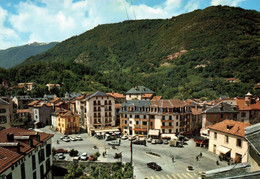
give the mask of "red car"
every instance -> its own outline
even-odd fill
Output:
[[[68,150],[67,150],[60,148],[58,149],[56,149],[56,153],[68,153]]]
[[[90,156],[89,154],[88,160],[90,161],[94,161],[94,157],[92,153]]]

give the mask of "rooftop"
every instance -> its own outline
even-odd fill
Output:
[[[126,94],[153,94],[155,93],[151,90],[143,86],[137,86],[133,88],[131,88],[128,92],[127,90]]]
[[[109,95],[114,97],[115,98],[121,98],[125,99],[125,96],[124,95],[119,93],[113,93],[115,92],[111,93],[106,93]]]
[[[252,147],[258,154],[260,157],[260,123],[253,125],[246,128],[245,129],[246,136],[245,137],[246,139]]]
[[[245,128],[251,125],[248,123],[241,122],[230,120],[225,120],[223,121],[211,126],[209,126],[209,129],[214,130],[215,130],[229,134],[236,135],[236,136],[245,137]]]
[[[233,106],[229,104],[224,102],[221,102],[203,111],[202,113],[236,113],[238,112],[236,108],[236,107]]]

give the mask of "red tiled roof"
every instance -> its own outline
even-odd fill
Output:
[[[245,128],[251,125],[249,123],[239,122],[231,120],[225,120],[223,121],[218,123],[214,125],[207,127],[210,129],[220,131],[225,133],[232,134],[237,136],[244,137],[245,135]],[[232,128],[228,129],[228,126],[233,126]]]
[[[0,147],[0,173],[1,173],[11,166],[22,158],[23,158],[23,155],[19,154],[18,153],[8,149],[4,148],[5,147]]]
[[[144,94],[140,97],[145,98],[150,98],[154,95],[152,94]]]
[[[79,116],[79,115],[75,113],[74,115],[72,112],[73,111],[69,111],[65,113],[61,113],[60,116],[63,117],[75,117]]]
[[[28,140],[19,139],[15,139],[15,136],[32,136],[34,146],[39,146],[41,143],[36,140],[36,138],[37,132],[24,129],[14,127],[10,127],[10,128],[0,131],[0,143],[4,144],[0,149],[0,173],[1,173],[29,153],[34,150],[34,147],[31,147]],[[38,132],[40,136],[40,140],[41,142],[45,142],[50,139],[54,135],[41,132]],[[21,153],[19,153],[12,149],[8,147],[4,147],[4,145],[9,145],[11,144],[15,144],[19,146],[20,144],[20,148],[19,148]],[[14,134],[14,141],[12,142],[8,141],[7,136],[10,133]]]
[[[126,98],[123,94],[117,93],[106,93],[109,95],[114,97],[115,98],[121,98],[125,99]]]
[[[38,103],[40,102],[38,101],[33,101],[29,103],[28,106],[33,106]]]
[[[30,111],[30,109],[17,109],[17,113],[29,113]]]
[[[115,104],[115,108],[118,109],[120,109],[121,105],[122,104]]]
[[[153,96],[152,100],[161,100],[162,96]]]
[[[198,115],[202,113],[202,109],[201,108],[195,109],[196,108],[191,108],[193,116],[194,115]]]
[[[48,102],[50,103],[56,103],[60,101],[61,99],[58,97],[57,97],[52,100]]]
[[[237,104],[237,105],[240,111],[256,110],[260,110],[260,101],[258,101],[254,104],[247,104],[245,101],[245,99],[238,99],[236,100]]]

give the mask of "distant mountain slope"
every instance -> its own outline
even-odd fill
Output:
[[[47,43],[37,43],[35,42],[33,43],[21,46],[9,48],[5,50],[0,50],[0,67],[7,68],[9,68],[21,63],[26,59],[30,57],[44,52],[51,48],[57,44],[58,44],[57,42]]]
[[[94,70],[105,75],[109,82],[109,87],[114,90],[125,91],[135,85],[142,85],[146,86],[154,91],[159,95],[166,97],[186,98],[195,97],[197,98],[202,97],[215,98],[222,94],[232,97],[237,95],[242,96],[248,91],[252,91],[253,85],[260,81],[260,12],[225,6],[213,6],[202,10],[198,10],[169,19],[126,21],[121,23],[101,25],[80,35],[68,39],[57,45],[43,54],[31,57],[24,62],[24,64],[40,61],[75,62],[81,64],[85,64]],[[236,78],[238,82],[234,83],[227,82],[227,78]]]

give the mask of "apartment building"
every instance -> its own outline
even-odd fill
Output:
[[[89,134],[91,134],[93,130],[98,129],[115,126],[116,117],[115,114],[115,98],[103,92],[99,91],[95,92],[96,93],[86,95],[83,97],[79,97],[76,101],[76,110],[77,112],[80,116],[81,120],[83,120],[81,125],[87,130]]]
[[[0,128],[7,128],[11,126],[11,123],[13,119],[13,107],[12,102],[7,102],[10,100],[5,100],[1,98],[0,99]]]
[[[183,101],[176,99],[170,99],[168,100],[128,100],[121,105],[120,114],[120,127],[123,132],[132,135],[137,135],[141,134],[143,135],[147,135],[150,129],[155,129],[160,130],[160,134],[177,134],[181,132],[185,134],[191,134],[191,125],[190,121],[192,112],[190,106]]]
[[[231,120],[225,120],[223,121],[218,123],[214,125],[208,127],[210,131],[209,142],[209,146],[208,150],[218,155],[224,159],[226,160],[230,160],[231,162],[240,163],[247,162],[248,160],[248,144],[246,140],[245,139],[245,128],[249,126],[250,126],[250,124]]]
[[[9,179],[26,179],[30,178],[35,179],[52,179],[52,170],[51,172],[52,164],[52,154],[51,139],[53,136],[52,134],[42,133],[24,129],[11,127],[7,129],[0,131],[0,176]]]
[[[74,134],[79,132],[80,128],[80,123],[79,116],[78,114],[74,114],[70,111],[60,111],[57,118],[57,131],[62,133],[65,134]]]

